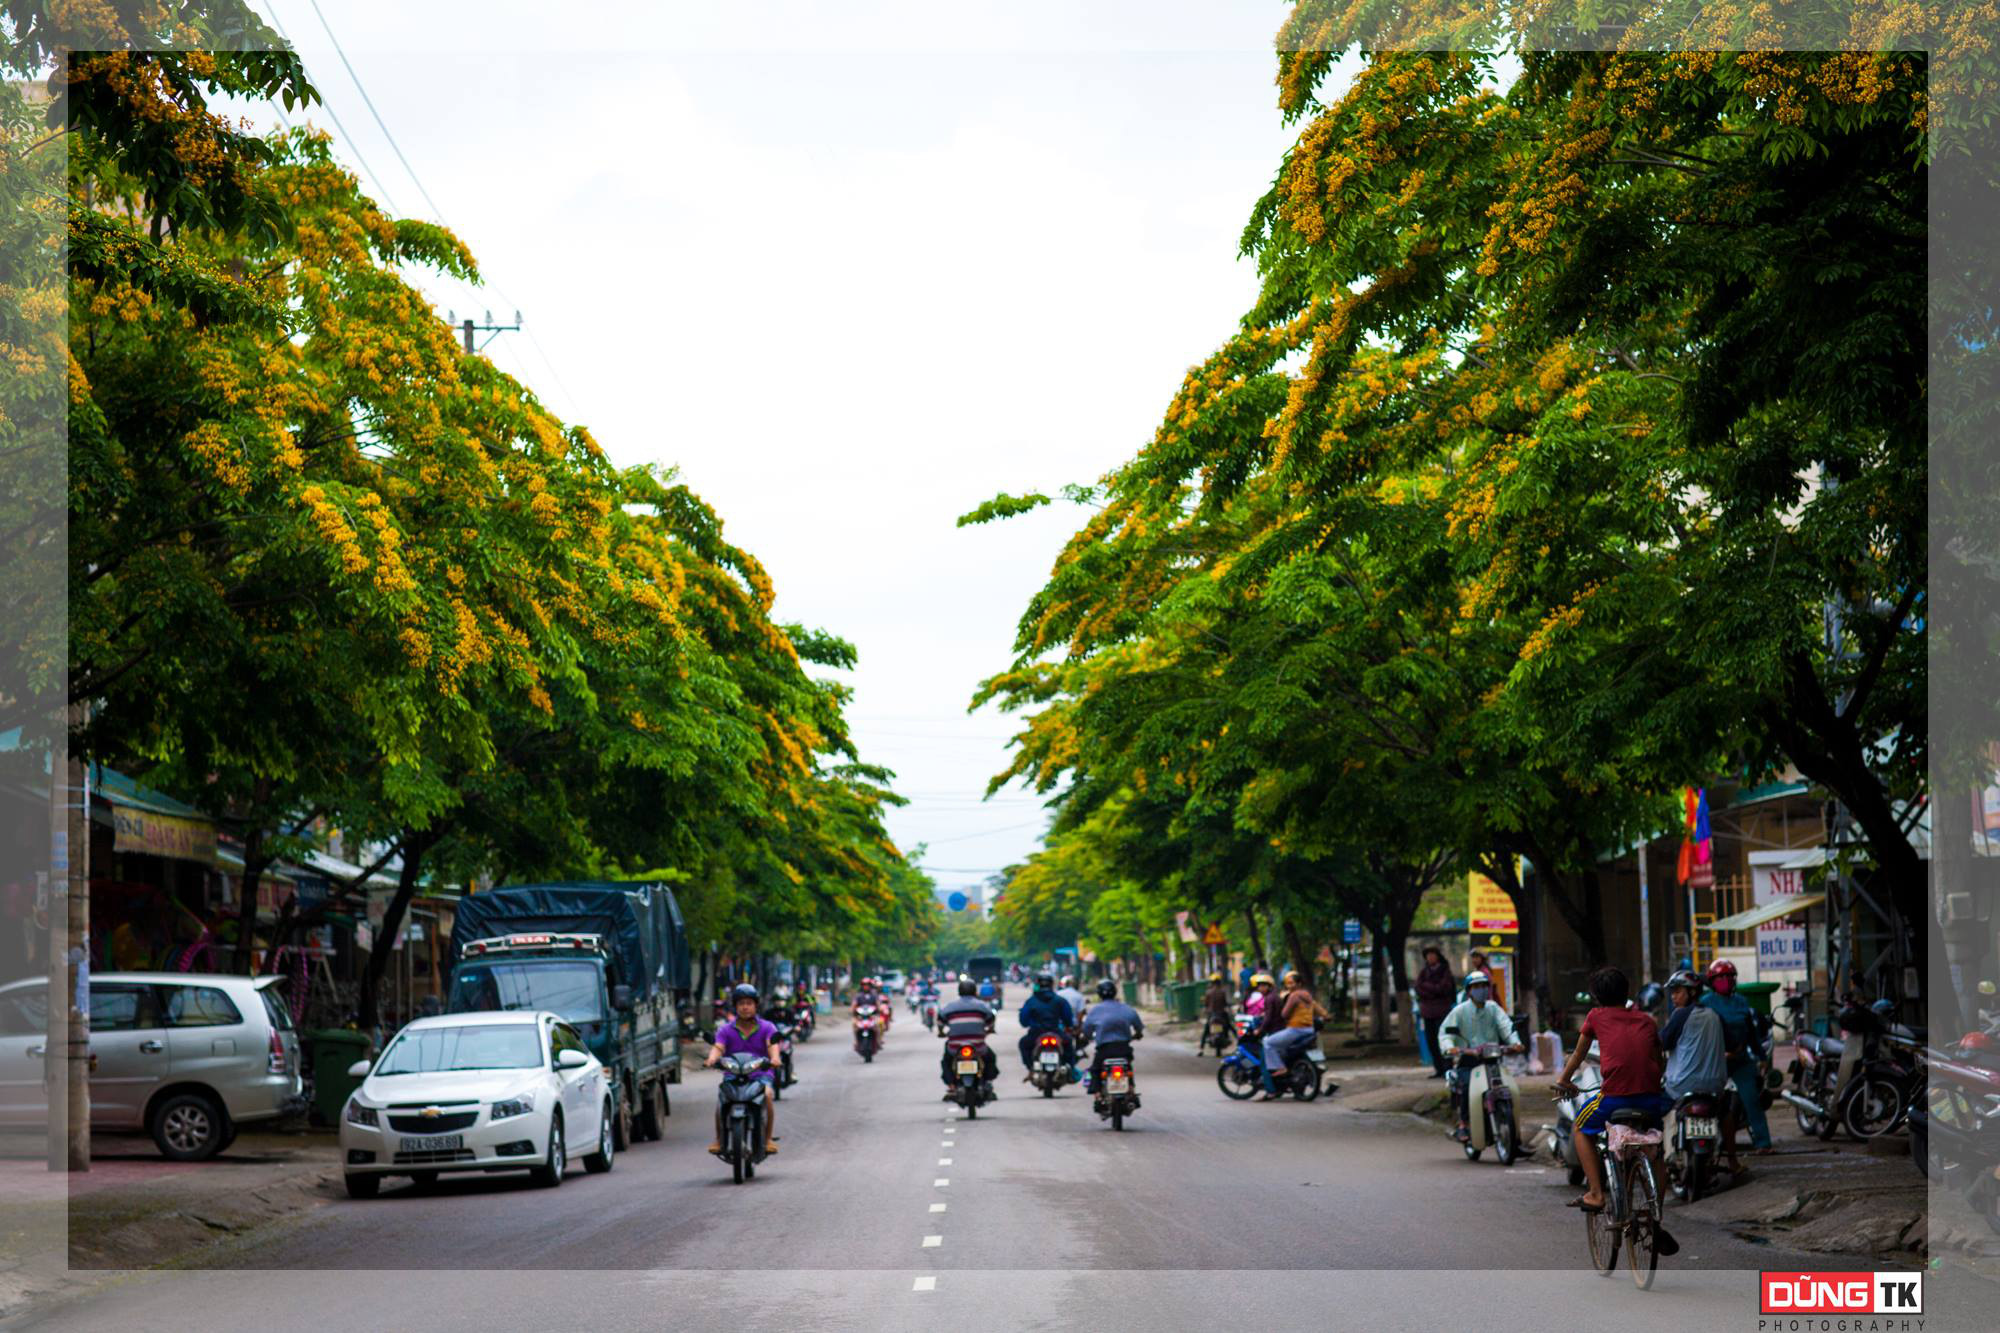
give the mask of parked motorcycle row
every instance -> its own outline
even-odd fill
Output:
[[[1927,1069],[1903,1109],[1914,1165],[1936,1184],[1959,1191],[1992,1231],[2000,1234],[2000,1013],[1981,1009],[1979,1029],[1966,1033],[1947,1050],[1924,1046],[1920,1052]],[[1978,993],[1989,998],[1996,993],[1993,982],[1981,982]]]

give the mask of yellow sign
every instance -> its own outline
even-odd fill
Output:
[[[1519,922],[1516,908],[1509,894],[1490,878],[1478,872],[1471,872],[1469,876],[1469,925],[1472,933],[1497,932],[1508,934],[1519,932]]]
[[[111,808],[114,824],[114,851],[140,853],[167,858],[213,863],[216,855],[216,829],[211,823],[114,804]]]
[[[1210,946],[1219,946],[1226,943],[1226,937],[1218,924],[1210,924],[1205,933],[1203,939],[1204,944]]]

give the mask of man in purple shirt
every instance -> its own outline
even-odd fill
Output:
[[[745,1054],[766,1057],[775,1067],[783,1058],[777,1046],[777,1031],[772,1023],[759,1017],[759,994],[754,985],[738,984],[732,991],[736,1020],[719,1029],[704,1066],[713,1068],[726,1056]],[[775,1131],[775,1098],[767,1092],[764,1101],[766,1125],[766,1155],[778,1153],[778,1141]],[[721,1155],[721,1106],[719,1101],[716,1116],[716,1137],[707,1150],[712,1154]],[[770,1084],[775,1082],[774,1069],[768,1068],[754,1076]]]

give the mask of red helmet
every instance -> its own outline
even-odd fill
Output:
[[[1718,958],[1711,963],[1706,971],[1706,976],[1711,979],[1716,977],[1725,975],[1733,979],[1737,976],[1738,970],[1733,961],[1725,958]]]

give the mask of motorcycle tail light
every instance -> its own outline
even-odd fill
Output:
[[[960,1054],[962,1058],[972,1058],[975,1053],[974,1049],[968,1046],[962,1048]]]
[[[1958,1044],[1961,1050],[1977,1050],[1990,1049],[1993,1045],[1993,1039],[1984,1032],[1973,1032],[1963,1035]]]

